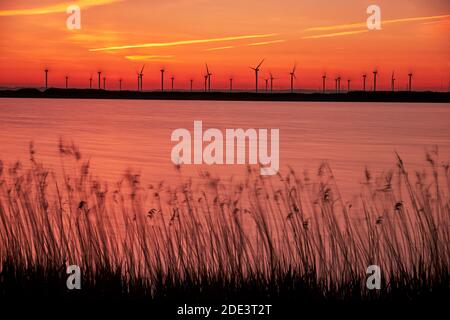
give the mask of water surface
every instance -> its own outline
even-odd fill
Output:
[[[178,175],[170,159],[171,148],[174,144],[170,139],[172,131],[178,128],[186,128],[193,131],[193,120],[203,120],[203,128],[280,128],[280,166],[281,172],[290,166],[300,173],[307,169],[313,176],[323,160],[328,160],[341,187],[346,193],[358,191],[365,166],[377,173],[394,167],[396,151],[402,156],[410,169],[419,169],[424,167],[425,150],[438,145],[441,161],[450,160],[450,106],[446,104],[360,103],[300,102],[243,102],[183,101],[90,100],[36,99],[0,99],[0,159],[7,162],[21,160],[25,162],[29,159],[28,148],[29,142],[33,141],[39,158],[49,166],[59,167],[60,159],[57,146],[60,137],[68,141],[73,140],[80,148],[84,157],[89,158],[97,175],[112,181],[118,180],[127,168],[139,171],[144,181],[152,182],[176,179]],[[225,177],[232,175],[239,177],[245,173],[245,165],[208,167],[211,171]],[[196,176],[203,167],[192,166],[182,171],[185,176]]]

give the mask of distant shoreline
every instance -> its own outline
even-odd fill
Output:
[[[441,103],[450,103],[450,92],[433,92],[429,91],[421,92],[414,91],[410,92],[406,91],[399,91],[395,92],[387,91],[372,92],[366,91],[355,91],[340,93],[301,93],[275,92],[271,93],[263,92],[258,93],[237,91],[233,92],[217,91],[210,92],[196,91],[140,91],[123,91],[88,89],[62,89],[52,88],[42,91],[38,89],[31,88],[29,89],[5,90],[0,90],[0,98],[43,98],[74,99],[124,99],[147,100],[194,100],[217,101],[309,101],[336,102],[376,102]]]

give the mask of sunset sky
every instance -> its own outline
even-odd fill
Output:
[[[395,70],[396,86],[400,89],[406,89],[408,71],[414,73],[414,89],[448,90],[450,81],[450,0],[408,0],[386,1],[342,0],[338,1],[322,0],[307,1],[291,0],[268,1],[258,0],[233,0],[223,1],[201,0],[89,0],[76,1],[56,0],[6,0],[0,2],[0,87],[42,87],[44,83],[44,69],[49,68],[49,86],[63,88],[65,75],[69,76],[70,87],[88,87],[90,74],[95,79],[97,70],[101,70],[107,78],[107,88],[118,88],[118,79],[122,77],[124,89],[137,89],[136,71],[144,65],[144,90],[158,89],[160,78],[159,68],[165,67],[168,88],[171,75],[175,76],[175,88],[188,89],[190,78],[194,79],[194,88],[202,88],[206,61],[211,68],[213,89],[226,88],[230,77],[234,77],[236,88],[252,88],[254,84],[254,73],[249,67],[257,64],[262,58],[266,59],[261,68],[260,85],[273,72],[275,89],[287,89],[289,85],[289,72],[296,61],[298,65],[296,87],[303,89],[319,89],[322,74],[327,73],[329,89],[334,86],[334,78],[340,74],[344,88],[350,78],[354,89],[360,87],[362,73],[370,73],[376,67],[379,71],[379,88],[389,89],[391,73]],[[365,25],[368,15],[365,10],[371,3],[381,6],[382,30],[370,32]],[[77,3],[81,8],[81,30],[66,29],[66,7]]]

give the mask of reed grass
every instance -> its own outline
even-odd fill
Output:
[[[411,175],[399,155],[395,167],[376,178],[367,170],[358,198],[350,203],[341,196],[331,169],[327,163],[322,164],[314,176],[298,175],[292,170],[273,178],[260,177],[257,170],[250,169],[242,183],[215,178],[205,171],[200,182],[182,181],[177,185],[145,185],[138,174],[127,170],[122,180],[113,185],[103,182],[96,177],[76,146],[60,141],[61,173],[57,174],[37,161],[32,143],[30,147],[30,164],[25,167],[20,162],[7,166],[0,162],[0,289],[2,297],[45,296],[80,298],[144,299],[148,301],[222,301],[247,300],[292,302],[301,299],[311,301],[408,301],[442,298],[449,295],[450,236],[449,221],[450,190],[449,165],[439,162],[437,150],[427,153],[425,170]],[[66,289],[66,267],[73,264],[80,265],[82,272],[82,289],[74,293]],[[381,290],[367,290],[366,285],[366,270],[369,265],[379,265],[382,273]]]

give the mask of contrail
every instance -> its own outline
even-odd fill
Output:
[[[259,38],[263,38],[276,36],[279,34],[273,33],[269,34],[247,35],[238,36],[234,36],[218,38],[203,39],[193,40],[185,40],[170,42],[152,43],[148,43],[132,45],[127,45],[108,47],[101,48],[89,49],[89,51],[102,51],[119,50],[135,48],[163,47],[184,45],[195,44],[199,44],[215,42],[220,42],[238,40],[250,39]]]
[[[303,31],[325,31],[338,30],[358,28],[362,27],[366,27],[366,22],[361,22],[363,23],[358,23],[346,24],[327,26],[307,28]],[[417,17],[405,18],[385,20],[382,20],[382,24],[389,24],[407,22],[424,21],[429,20],[442,19],[450,17],[450,15],[440,15],[436,16],[431,16]]]
[[[369,31],[366,29],[362,30],[350,31],[331,33],[318,35],[305,36],[300,39],[312,39],[325,38],[343,36],[357,34],[363,33]]]
[[[172,55],[131,55],[129,56],[125,56],[126,59],[131,60],[153,60],[153,61],[169,59],[175,57]]]
[[[81,1],[63,3],[41,7],[32,8],[26,9],[22,9],[4,10],[0,11],[0,16],[10,16],[33,15],[39,15],[57,13],[65,12],[67,8],[71,5],[78,5],[81,9],[86,9],[90,7],[99,6],[118,2],[125,1],[123,0],[79,0]]]
[[[249,46],[255,46],[266,45],[280,43],[285,42],[285,40],[272,40],[274,41],[269,41],[261,42],[251,43],[247,45]]]
[[[213,51],[222,50],[231,49],[235,47],[233,46],[223,46],[221,47],[210,48],[203,50],[206,51]]]

